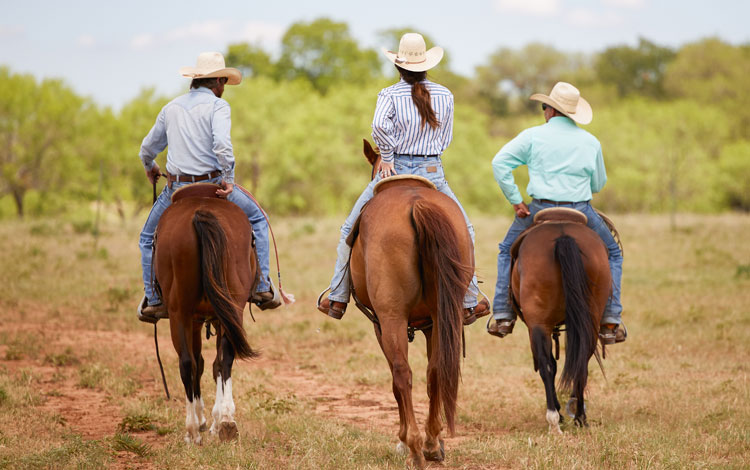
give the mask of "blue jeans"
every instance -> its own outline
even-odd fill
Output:
[[[601,323],[621,324],[622,307],[620,299],[623,257],[620,248],[607,226],[588,201],[571,204],[564,204],[542,203],[535,199],[529,206],[530,215],[524,218],[520,218],[516,216],[504,239],[499,245],[497,281],[493,303],[493,317],[498,320],[508,320],[515,319],[515,314],[512,309],[509,302],[510,268],[511,261],[510,250],[513,243],[521,233],[532,224],[534,215],[542,209],[553,207],[565,207],[577,210],[585,214],[588,220],[588,227],[595,231],[602,239],[608,251],[608,257],[612,280],[612,294],[608,301]]]
[[[140,235],[139,245],[141,253],[142,273],[145,293],[150,305],[154,305],[160,301],[153,289],[151,282],[152,268],[152,252],[154,236],[159,220],[163,213],[171,204],[171,198],[174,192],[181,187],[193,183],[187,182],[174,182],[171,189],[166,185],[154,204]],[[269,248],[268,225],[261,208],[247,195],[236,187],[229,195],[228,200],[239,206],[247,215],[252,226],[255,236],[256,251],[261,272],[260,281],[257,287],[256,292],[270,291],[269,264]],[[222,181],[220,176],[205,182],[218,184]]]
[[[328,297],[332,301],[349,303],[350,289],[348,265],[351,249],[346,242],[347,238],[363,207],[374,196],[374,186],[382,179],[378,173],[361,194],[341,228],[341,236],[337,248],[337,258],[335,268],[335,272],[330,285],[331,290]],[[442,164],[439,157],[415,157],[395,155],[394,162],[396,174],[411,174],[425,177],[435,184],[437,189],[454,200],[463,213],[472,242],[474,244],[474,230],[463,208],[445,179]],[[476,306],[479,292],[475,274],[465,296],[463,307],[468,308]],[[427,170],[434,167],[435,171]]]

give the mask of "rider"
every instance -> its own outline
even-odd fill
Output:
[[[443,57],[443,49],[436,46],[427,51],[423,37],[416,33],[407,33],[401,37],[398,54],[383,48],[384,54],[396,67],[400,75],[399,82],[382,90],[378,96],[372,127],[372,137],[380,149],[381,159],[377,174],[360,196],[341,228],[341,235],[337,250],[337,261],[328,297],[319,302],[318,309],[333,318],[340,319],[345,312],[350,294],[348,263],[351,250],[346,240],[365,203],[372,198],[374,185],[382,179],[397,174],[412,174],[422,176],[433,182],[439,191],[453,199],[462,211],[472,240],[474,242],[474,230],[459,202],[445,179],[440,156],[452,141],[453,111],[453,96],[447,88],[426,79],[426,71],[437,65]],[[464,323],[468,324],[489,313],[489,302],[485,299],[478,303],[477,298],[479,293],[475,275],[464,299]]]
[[[234,176],[235,162],[230,135],[231,121],[229,104],[222,97],[225,84],[238,85],[242,78],[240,71],[234,68],[226,68],[223,55],[217,52],[205,52],[198,55],[196,67],[181,67],[180,75],[192,78],[189,92],[173,100],[162,108],[153,127],[143,141],[140,151],[140,157],[149,181],[154,185],[161,174],[159,165],[153,160],[168,146],[166,167],[168,182],[154,204],[140,235],[140,245],[145,297],[141,305],[139,318],[145,321],[167,317],[166,308],[152,286],[152,251],[155,231],[160,217],[171,203],[172,194],[180,187],[198,182],[213,183],[220,185],[215,194],[236,204],[247,214],[255,235],[255,245],[261,273],[257,288],[250,300],[258,304],[261,309],[276,308],[281,304],[278,294],[269,277],[269,250],[268,225],[263,211],[251,197],[242,190],[234,191]]]
[[[620,291],[622,272],[622,254],[619,246],[606,224],[590,204],[592,194],[600,191],[607,180],[600,142],[592,135],[575,124],[589,124],[593,115],[590,104],[581,97],[578,89],[566,82],[557,82],[549,96],[535,93],[529,99],[541,102],[546,123],[525,130],[501,148],[492,161],[494,176],[505,196],[513,206],[516,216],[503,241],[499,245],[497,282],[493,304],[493,322],[488,328],[488,333],[502,338],[513,331],[516,316],[509,302],[510,263],[510,248],[520,233],[531,225],[535,213],[542,209],[553,207],[568,207],[584,213],[588,219],[588,226],[602,238],[607,249],[612,280],[612,292],[603,315],[599,334],[604,345],[625,341],[627,331],[620,328],[622,307],[620,300]],[[528,195],[533,198],[528,207],[524,202],[512,174],[513,169],[525,164],[529,167]]]

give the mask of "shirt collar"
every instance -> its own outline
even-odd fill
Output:
[[[549,119],[548,124],[551,124],[557,126],[568,126],[573,125],[571,126],[577,127],[574,121],[570,118],[566,116],[553,116],[553,117]]]
[[[196,93],[209,93],[213,95],[214,95],[213,91],[211,89],[204,87],[201,87],[197,88],[191,88],[190,91],[191,93],[195,92]]]

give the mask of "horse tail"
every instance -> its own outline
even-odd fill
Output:
[[[448,428],[451,433],[455,431],[455,418],[459,379],[462,341],[462,320],[463,300],[471,273],[471,268],[462,262],[456,235],[450,220],[444,211],[434,203],[424,199],[417,199],[412,208],[412,220],[417,236],[418,251],[420,255],[419,268],[425,284],[434,285],[437,293],[437,317],[436,321],[437,343],[432,352],[435,356],[438,391],[431,391],[431,399],[438,400],[437,407],[442,402]]]
[[[578,397],[582,396],[588,373],[588,362],[596,347],[597,334],[591,311],[591,306],[589,301],[591,294],[588,283],[588,278],[583,263],[580,249],[575,239],[567,235],[556,238],[554,254],[560,266],[565,303],[565,325],[567,333],[567,341],[565,362],[560,381],[561,388],[569,390],[572,384],[574,394]]]
[[[225,269],[227,254],[227,239],[224,231],[215,215],[209,212],[197,210],[193,218],[193,224],[198,239],[199,255],[201,262],[201,279],[203,290],[220,322],[223,331],[233,348],[237,357],[241,359],[254,357],[258,355],[248,343],[242,323],[241,310],[232,297],[228,287]]]

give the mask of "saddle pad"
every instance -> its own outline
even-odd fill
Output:
[[[534,224],[538,224],[548,222],[570,222],[574,223],[587,224],[587,216],[581,212],[574,209],[562,207],[556,207],[554,208],[549,208],[543,209],[536,213],[534,217]]]
[[[219,185],[211,183],[194,183],[182,187],[176,190],[172,196],[172,203],[179,201],[177,200],[193,197],[218,198],[215,191],[222,188]]]
[[[421,186],[436,190],[436,185],[428,179],[421,176],[406,174],[404,175],[396,175],[385,178],[377,183],[374,188],[374,194],[377,194],[381,191],[390,187],[397,186]]]

